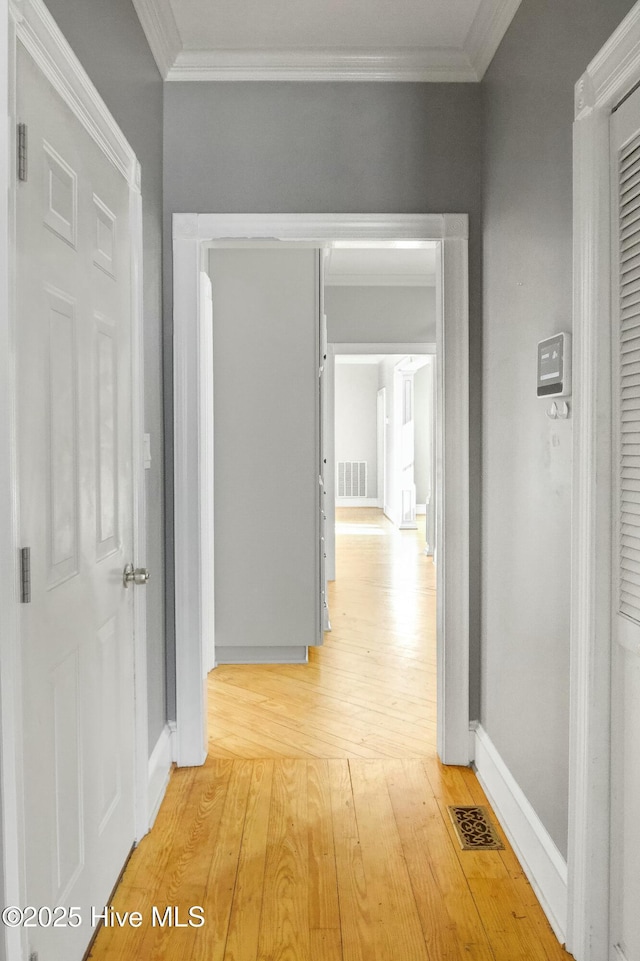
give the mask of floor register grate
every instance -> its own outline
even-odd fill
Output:
[[[486,807],[477,805],[469,806],[458,806],[450,805],[448,808],[451,819],[463,850],[502,850],[504,846],[492,822]]]

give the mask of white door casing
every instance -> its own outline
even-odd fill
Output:
[[[335,581],[336,575],[335,507],[336,495],[335,438],[335,349],[333,344],[328,344],[326,365],[325,448],[327,461],[326,465],[325,486],[325,505],[326,521],[325,525],[326,561],[326,575],[327,581]]]
[[[636,762],[640,736],[640,92],[636,91],[613,113],[611,120],[612,245],[612,278],[613,458],[612,606],[611,835],[610,961],[632,961],[640,956],[640,874],[636,852],[640,849],[640,823],[636,815],[640,797],[640,765]]]
[[[322,246],[334,240],[410,240],[439,241],[439,323],[437,352],[439,368],[438,386],[441,429],[438,446],[438,489],[444,491],[438,505],[440,520],[438,530],[445,534],[438,546],[438,700],[439,704],[438,751],[445,763],[469,764],[469,582],[468,291],[468,219],[466,215],[262,215],[175,213],[173,222],[174,288],[174,380],[176,629],[177,761],[180,765],[202,764],[206,755],[206,705],[202,647],[203,592],[213,583],[213,571],[202,566],[202,502],[206,493],[198,481],[211,439],[202,438],[201,384],[211,373],[199,358],[200,290],[199,275],[207,245],[217,241],[281,240]]]
[[[318,271],[319,281],[319,334],[318,357],[319,362],[318,389],[318,426],[319,430],[318,461],[318,469],[320,484],[319,554],[320,586],[321,593],[320,608],[322,622],[318,641],[323,644],[324,636],[323,632],[331,630],[328,600],[328,578],[327,574],[328,560],[328,501],[329,497],[328,484],[328,426],[327,422],[328,410],[328,398],[327,394],[328,374],[327,369],[329,360],[327,330],[327,318],[325,312],[325,295],[324,266],[327,250],[320,250]]]
[[[394,408],[396,419],[396,432],[397,444],[395,469],[398,495],[398,503],[395,510],[399,529],[417,529],[416,518],[415,458],[414,379],[414,372],[400,369],[394,379],[396,394]]]
[[[29,181],[10,185],[18,216],[9,222],[9,239],[17,230],[16,290],[2,324],[9,346],[2,401],[7,428],[0,457],[9,482],[3,558],[11,575],[3,585],[3,627],[0,650],[3,808],[2,843],[5,895],[16,905],[45,892],[47,904],[76,890],[74,883],[91,874],[90,895],[106,899],[132,842],[148,830],[145,593],[123,604],[120,592],[113,589],[118,552],[126,549],[127,559],[145,563],[145,526],[142,441],[141,244],[140,170],[136,158],[41,1],[26,0],[11,7],[11,126],[26,119],[31,128]],[[20,606],[17,556],[25,535],[32,550],[32,604]],[[44,755],[40,779],[30,773],[38,757],[25,753],[26,780],[22,780],[22,733],[38,751],[51,739],[71,742],[70,750]],[[36,812],[54,845],[43,843],[40,886],[34,891],[34,846],[27,838]],[[18,929],[2,929],[6,957],[26,958],[27,938]],[[118,680],[126,694],[121,723],[109,724]],[[82,797],[77,797],[84,833],[78,832],[68,786],[82,780]],[[43,505],[43,467],[63,482]],[[58,799],[70,802],[56,811],[46,799],[56,770]],[[27,245],[23,239],[39,204],[41,223]],[[49,551],[43,538],[46,514],[55,520]],[[111,642],[127,621],[127,637],[118,637],[119,675]],[[72,642],[78,624],[68,614],[81,608],[84,621]],[[64,947],[64,958],[76,957],[79,943]],[[23,678],[20,650],[33,671]],[[85,945],[91,932],[87,918],[82,929]],[[103,722],[103,753],[95,741]],[[83,677],[97,686],[91,691],[78,681]],[[124,318],[120,336],[112,317]],[[97,709],[85,717],[91,695]],[[60,615],[67,620],[68,631],[60,632]],[[16,62],[20,62],[20,84],[15,81]],[[46,378],[32,376],[37,364]],[[43,684],[47,661],[51,680]],[[76,723],[84,710],[86,725]],[[74,256],[83,265],[74,271]],[[89,241],[88,260],[82,251]]]
[[[386,421],[387,417],[386,402],[386,388],[383,387],[378,390],[377,395],[377,489],[378,507],[384,511],[386,499]]]
[[[601,961],[609,958],[611,701],[612,575],[612,489],[611,244],[610,120],[612,112],[640,80],[640,6],[638,2],[595,58],[576,86],[576,113],[574,127],[574,327],[573,332],[574,422],[571,623],[571,690],[567,948],[578,961]]]
[[[203,269],[200,273],[200,308],[201,312],[200,333],[200,354],[203,363],[207,363],[213,372],[213,309],[211,279]],[[202,602],[204,673],[208,673],[215,665],[215,599],[213,591],[204,591]],[[202,529],[208,533],[201,541],[202,557],[202,568],[213,569],[214,561],[214,535],[213,498],[211,497],[202,503]],[[201,385],[202,434],[205,438],[212,436],[214,420],[214,380],[213,375],[209,378],[204,379]],[[211,444],[206,446],[201,463],[202,476],[201,485],[203,489],[213,491],[214,483],[214,446]]]
[[[425,524],[426,542],[425,553],[435,557],[435,537],[437,492],[435,486],[435,444],[437,417],[435,405],[436,396],[435,387],[435,366],[431,357],[428,366],[429,421],[427,446],[428,454],[428,486]]]

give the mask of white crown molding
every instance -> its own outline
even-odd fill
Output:
[[[476,82],[478,76],[465,50],[434,48],[430,49],[399,49],[395,51],[371,50],[253,50],[181,51],[165,78],[170,81],[364,81],[417,82]]]
[[[354,286],[361,287],[383,286],[388,287],[434,287],[436,280],[435,275],[415,274],[346,274],[332,274],[328,271],[325,275],[325,286],[336,287]]]
[[[169,0],[133,0],[133,4],[161,75],[165,79],[173,66],[182,49],[182,41]]]
[[[583,113],[591,111],[594,107],[609,109],[615,107],[621,95],[633,86],[640,70],[640,3],[637,3],[590,64],[588,68],[576,85],[575,92],[575,118],[580,119]]]
[[[308,81],[477,82],[481,80],[522,0],[482,0],[462,48],[402,48],[395,50],[325,49],[255,50],[184,50],[170,0],[132,0],[162,77],[169,81]]]
[[[140,168],[134,152],[117,125],[110,112],[92,84],[74,53],[45,6],[42,0],[10,0],[10,15],[15,25],[16,37],[33,58],[44,75],[108,158],[112,161],[131,187],[140,190]]]
[[[519,7],[522,0],[482,0],[479,7],[464,44],[464,49],[475,72],[478,82],[482,79]]]

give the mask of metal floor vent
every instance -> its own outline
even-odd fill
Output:
[[[451,819],[463,850],[503,850],[504,846],[492,822],[486,806],[456,806],[450,805],[448,808]]]

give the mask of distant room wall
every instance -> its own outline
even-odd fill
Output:
[[[435,287],[347,286],[330,286],[325,288],[325,311],[327,315],[327,333],[329,343],[435,343],[436,320],[435,315]]]
[[[367,461],[367,498],[377,498],[377,407],[378,373],[377,364],[345,364],[337,363],[335,370],[335,454],[336,464],[340,461]]]

